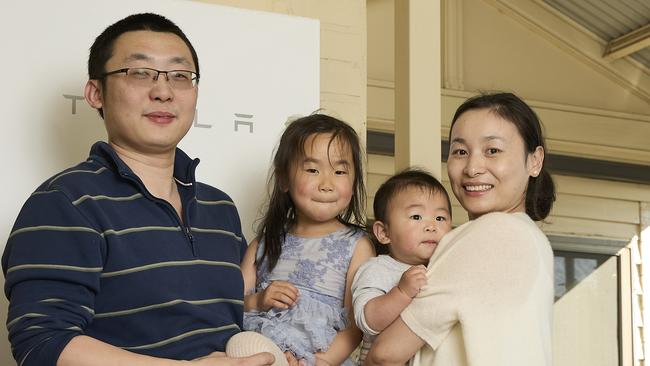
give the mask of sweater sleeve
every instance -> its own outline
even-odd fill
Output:
[[[376,297],[386,294],[394,285],[390,285],[391,280],[384,275],[388,270],[382,269],[381,265],[377,262],[377,258],[372,258],[362,265],[357,272],[353,281],[352,287],[353,305],[355,321],[359,329],[365,333],[371,335],[375,335],[380,334],[368,325],[365,318],[365,307],[368,302]]]
[[[21,365],[55,366],[61,352],[72,338],[83,333],[88,324],[92,321],[94,312],[94,298],[99,289],[99,283],[103,262],[103,235],[91,226],[65,194],[58,191],[35,192],[23,206],[10,235],[2,259],[2,266],[6,281],[4,290],[9,302],[7,325],[14,358]]]
[[[488,328],[500,322],[508,322],[508,311],[517,308],[518,303],[526,301],[530,287],[538,271],[540,255],[534,230],[538,230],[530,220],[525,221],[515,215],[500,213],[491,213],[484,216],[449,234],[449,241],[440,247],[430,261],[427,272],[428,284],[418,296],[401,314],[402,319],[410,329],[435,350],[456,323],[460,322],[465,330],[476,328]]]

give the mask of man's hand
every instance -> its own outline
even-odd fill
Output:
[[[192,365],[199,366],[270,366],[274,363],[275,359],[272,354],[267,352],[259,353],[249,357],[237,358],[230,358],[225,356],[225,353],[221,352],[215,352],[208,355],[194,360],[190,362]]]
[[[295,304],[299,296],[299,291],[294,285],[286,281],[273,281],[264,291],[258,294],[257,303],[257,309],[263,311],[267,311],[272,308],[287,309]]]
[[[414,298],[419,292],[422,287],[427,284],[426,273],[426,267],[423,265],[416,265],[418,266],[413,266],[403,273],[397,286],[400,291],[410,298]]]

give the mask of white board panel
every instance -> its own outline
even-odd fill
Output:
[[[265,195],[267,174],[272,152],[289,115],[307,115],[319,107],[319,22],[315,20],[179,0],[98,1],[76,0],[45,2],[29,0],[4,3],[0,12],[0,26],[3,48],[0,66],[3,70],[3,86],[0,91],[4,131],[0,148],[4,157],[3,178],[6,187],[0,201],[0,250],[4,249],[5,243],[20,208],[29,195],[40,183],[60,170],[86,159],[91,143],[105,139],[104,123],[82,98],[87,72],[88,50],[94,39],[105,27],[130,14],[141,12],[153,12],[165,15],[181,27],[196,48],[200,60],[201,77],[195,124],[180,145],[189,155],[201,159],[197,174],[198,180],[218,187],[231,195],[239,208],[247,240],[252,239],[252,226]],[[0,326],[0,364],[12,364],[5,328]],[[0,295],[0,322],[6,321],[6,299]]]

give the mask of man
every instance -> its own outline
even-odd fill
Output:
[[[195,50],[181,30],[166,18],[153,14],[138,14],[127,17],[108,27],[92,44],[88,63],[89,79],[85,88],[85,99],[104,119],[109,141],[94,143],[88,160],[47,180],[27,200],[10,235],[1,262],[6,281],[5,292],[10,301],[7,325],[14,356],[19,365],[167,365],[184,364],[189,360],[198,365],[265,365],[273,362],[273,357],[266,353],[240,359],[230,359],[214,351],[223,351],[227,340],[241,328],[243,307],[243,282],[239,266],[246,247],[235,206],[227,195],[217,189],[195,181],[194,173],[198,160],[193,161],[176,146],[190,128],[194,117],[199,82],[199,65]]]

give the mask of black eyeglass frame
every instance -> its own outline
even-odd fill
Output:
[[[196,80],[196,82],[192,82],[194,88],[197,86],[200,78],[199,74],[193,71],[187,70],[170,70],[164,71],[146,67],[133,67],[129,68],[123,68],[104,73],[100,75],[100,79],[104,79],[107,76],[121,73],[125,73],[128,77],[129,73],[128,74],[129,70],[133,70],[137,69],[144,70],[148,70],[156,72],[156,76],[151,80],[156,81],[159,79],[160,74],[165,74],[165,77],[168,83],[169,81],[169,73],[178,72],[189,72],[192,76],[190,80],[192,81]]]

